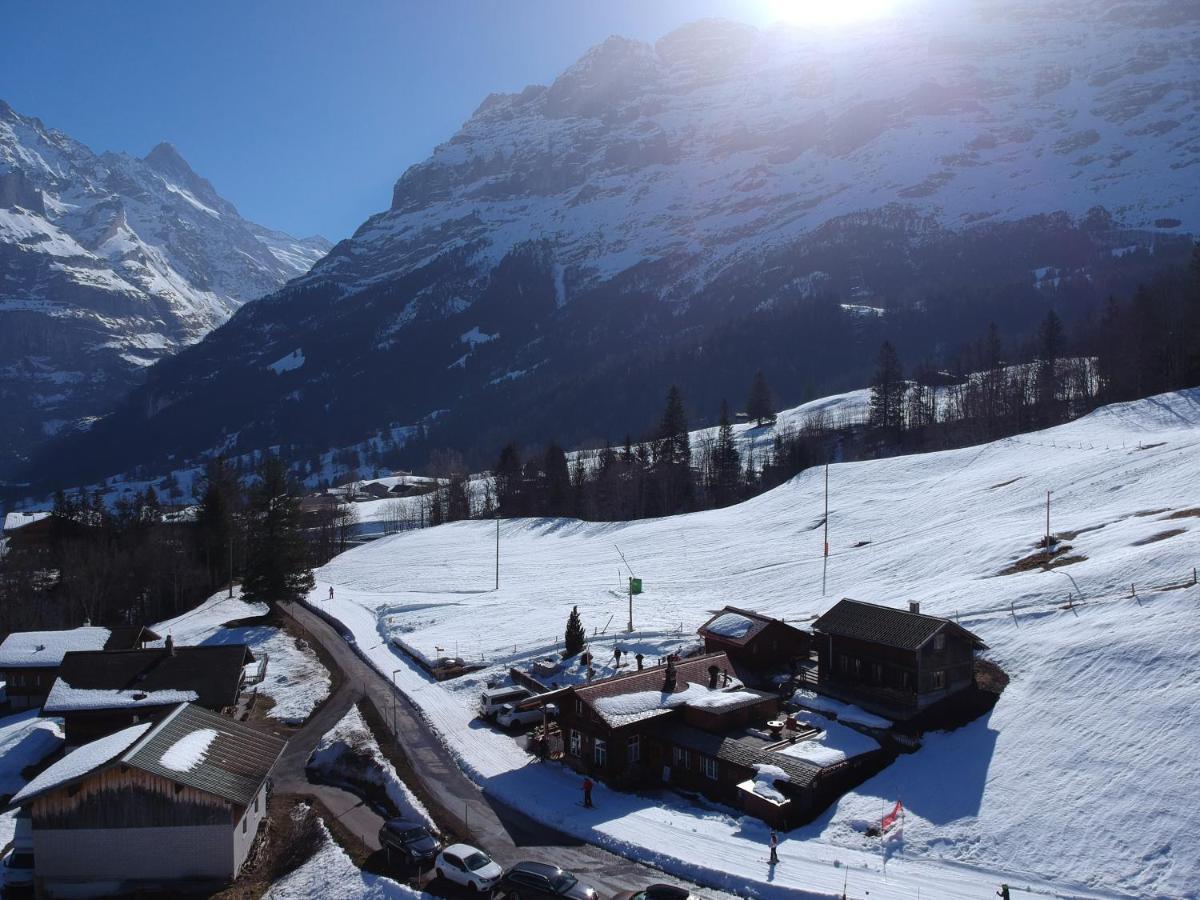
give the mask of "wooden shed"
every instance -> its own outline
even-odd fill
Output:
[[[808,658],[812,638],[809,632],[783,621],[748,610],[726,606],[699,628],[698,633],[703,638],[706,652],[724,652],[741,672],[753,672],[768,675],[790,670],[794,661]]]
[[[208,891],[235,879],[248,854],[266,810],[268,776],[285,747],[285,740],[250,728],[192,704],[180,704],[161,722],[134,725],[74,750],[32,780],[12,799],[12,806],[29,810],[32,828],[36,888],[42,896],[125,894],[139,892]]]

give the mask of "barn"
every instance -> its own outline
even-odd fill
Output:
[[[269,775],[287,743],[281,738],[252,729],[194,704],[180,704],[159,723],[139,723],[74,750],[33,779],[11,800],[11,807],[27,810],[31,820],[36,888],[42,896],[125,894],[139,892],[210,891],[235,879],[246,859],[266,810]]]

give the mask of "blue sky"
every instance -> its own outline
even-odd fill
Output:
[[[334,240],[347,236],[370,214],[388,207],[395,178],[456,130],[488,93],[548,82],[589,48],[612,33],[652,41],[685,22],[712,15],[767,25],[771,4],[750,0],[628,0],[499,2],[450,0],[435,2],[231,0],[102,0],[93,3],[21,0],[4,4],[4,52],[0,54],[0,95],[20,113],[37,116],[96,150],[122,150],[141,156],[162,139],[175,143],[182,155],[249,219],[301,235],[320,233]]]

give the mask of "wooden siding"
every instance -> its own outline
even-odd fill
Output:
[[[94,773],[83,781],[54,790],[34,799],[31,806],[33,828],[52,830],[164,827],[222,825],[231,828],[240,817],[241,809],[218,797],[133,768],[119,766]]]

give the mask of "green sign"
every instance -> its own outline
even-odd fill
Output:
[[[642,579],[633,577],[630,577],[629,582],[630,593],[634,595],[638,595],[642,593],[643,587]]]

